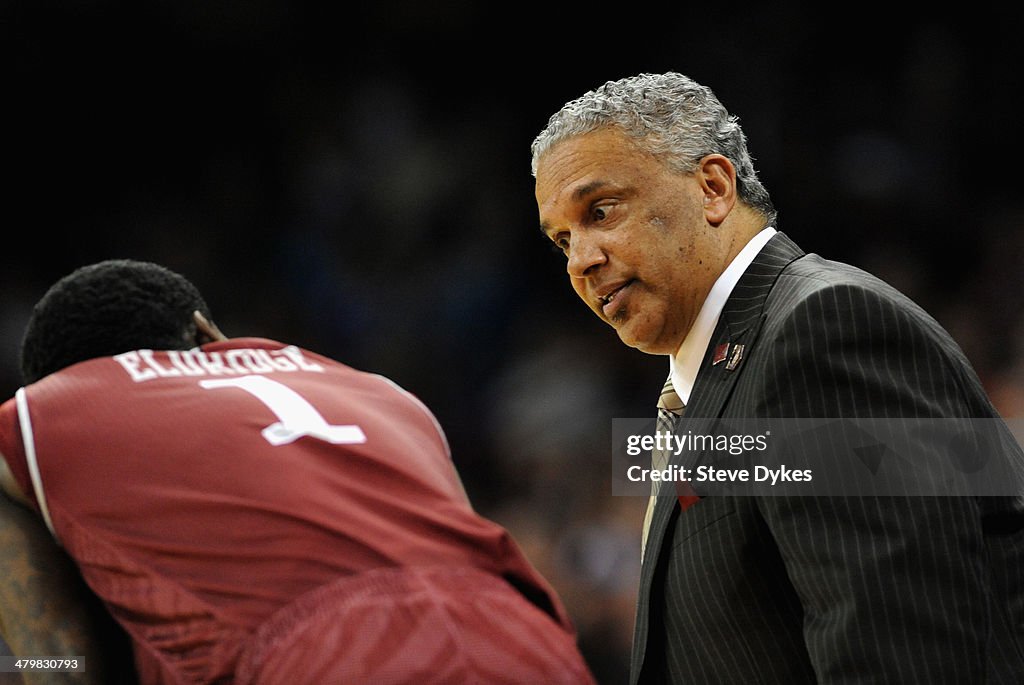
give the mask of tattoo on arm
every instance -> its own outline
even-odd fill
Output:
[[[55,542],[39,517],[0,493],[0,632],[16,656],[77,656],[85,659],[85,673],[41,673],[33,675],[50,683],[92,683],[109,682],[103,639],[114,625],[108,614],[84,582],[73,562]],[[29,674],[23,674],[27,683],[33,682]],[[121,653],[119,660],[131,657]]]

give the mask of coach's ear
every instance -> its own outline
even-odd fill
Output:
[[[197,330],[196,339],[197,345],[207,344],[205,343],[224,341],[228,339],[213,322],[209,321],[201,312],[195,311],[193,315]]]
[[[718,226],[723,222],[732,210],[738,200],[738,190],[735,167],[729,159],[719,154],[710,154],[701,159],[698,166],[696,178],[704,195],[703,206],[705,217],[712,226]]]

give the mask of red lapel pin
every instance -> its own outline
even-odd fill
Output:
[[[719,345],[715,348],[712,365],[716,365],[726,360],[730,344],[728,343],[724,343]]]

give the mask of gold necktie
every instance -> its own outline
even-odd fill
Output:
[[[674,433],[679,418],[683,413],[685,406],[678,394],[676,393],[669,376],[664,385],[657,405],[658,413],[656,424],[656,433],[661,435]],[[649,500],[643,526],[641,555],[645,549],[652,516],[661,480],[652,480]],[[652,470],[664,470],[668,465],[671,454],[671,450],[666,439],[665,449],[652,449]]]

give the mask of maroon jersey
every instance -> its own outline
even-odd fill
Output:
[[[359,371],[306,350],[263,339],[248,338],[210,344],[191,351],[138,351],[76,364],[22,389],[0,408],[0,449],[17,481],[80,568],[86,581],[134,639],[139,672],[207,682],[230,675],[246,642],[271,615],[316,589],[366,571],[401,567],[468,567],[507,579],[569,632],[569,622],[556,595],[525,559],[504,529],[474,513],[454,470],[444,436],[431,413],[418,400],[383,377]]]

